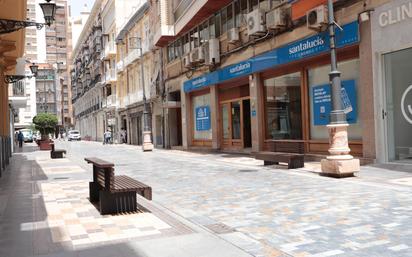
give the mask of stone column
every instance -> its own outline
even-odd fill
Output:
[[[211,111],[210,109],[211,114],[211,118],[212,138],[212,149],[220,149],[220,130],[219,126],[220,122],[220,113],[218,95],[218,90],[217,86],[212,86],[210,87],[211,107],[210,105]]]
[[[263,98],[264,94],[263,91],[263,87],[261,84],[260,74],[256,73],[249,76],[250,101],[251,111],[251,123],[252,145],[252,151],[255,152],[261,151],[263,149],[264,137],[264,111]]]
[[[183,149],[188,149],[191,141],[191,133],[190,128],[191,128],[190,124],[191,120],[190,115],[191,111],[190,110],[191,106],[190,95],[184,92],[183,86],[182,84],[181,93],[181,101],[182,121],[182,143]]]

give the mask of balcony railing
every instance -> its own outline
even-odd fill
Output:
[[[115,81],[117,80],[117,76],[116,71],[115,69],[109,69],[111,70],[107,70],[105,74],[105,79],[106,83],[116,82]]]
[[[140,51],[139,49],[135,49],[130,52],[129,53],[124,59],[124,65],[125,67],[129,65],[135,61],[136,60],[140,58]]]
[[[117,72],[119,73],[123,71],[124,69],[124,63],[122,59],[121,61],[117,62],[116,67]]]
[[[105,47],[104,52],[104,53],[103,57],[106,58],[110,58],[111,56],[115,56],[116,54],[116,49],[114,43],[115,42],[108,42]]]

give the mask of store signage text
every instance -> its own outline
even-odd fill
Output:
[[[381,27],[385,27],[389,25],[396,24],[408,19],[412,19],[412,2],[408,2],[410,3],[404,4],[393,9],[391,9],[381,13],[379,16],[379,24]]]
[[[211,126],[210,106],[200,106],[195,109],[196,115],[196,131],[206,131],[210,130]]]
[[[312,88],[312,96],[311,94],[313,109],[313,121],[315,126],[325,125],[329,124],[330,120],[329,118],[332,107],[331,96],[331,88],[330,84],[316,86]],[[356,84],[355,80],[348,80],[346,81],[342,81],[341,96],[342,108],[346,115],[347,121],[349,124],[353,124],[357,122],[357,103],[356,88]]]
[[[265,70],[269,69],[298,60],[318,55],[327,52],[330,48],[329,38],[326,30],[325,32],[297,41],[293,42],[281,47],[232,65],[227,66],[215,71],[193,79],[184,82],[184,92],[190,92],[197,89],[212,85],[215,85],[231,79],[248,75]],[[338,48],[348,46],[359,42],[359,25],[357,21],[355,21],[343,26],[343,31],[336,29],[336,44]]]
[[[301,43],[296,46],[289,48],[289,53],[290,55],[295,54],[299,52],[305,51],[310,49],[324,44],[325,43],[323,39],[319,36],[315,39],[310,41],[306,41]]]

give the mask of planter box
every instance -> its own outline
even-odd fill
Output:
[[[50,150],[52,149],[51,145],[52,141],[50,140],[41,140],[39,144],[40,150]]]

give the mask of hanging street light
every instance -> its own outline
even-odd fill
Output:
[[[44,16],[45,23],[49,26],[52,24],[55,18],[56,4],[54,3],[50,3],[51,0],[46,0],[46,3],[41,3],[39,4],[43,12]]]
[[[0,35],[9,33],[14,32],[27,27],[34,26],[39,30],[43,28],[44,24],[50,26],[54,20],[55,13],[56,9],[56,4],[54,3],[50,3],[50,0],[46,0],[47,3],[40,3],[40,5],[43,11],[45,22],[45,24],[31,21],[9,20],[11,19],[0,19]]]

